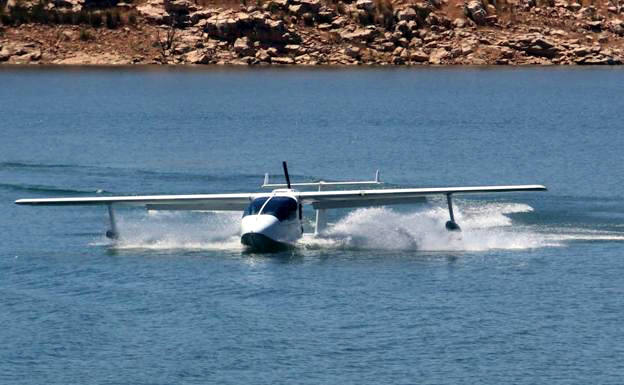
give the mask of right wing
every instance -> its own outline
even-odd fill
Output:
[[[489,193],[507,192],[530,191],[546,191],[546,187],[539,185],[513,185],[511,186],[485,186],[463,187],[423,188],[385,189],[361,190],[328,191],[310,192],[304,192],[298,193],[298,197],[305,203],[312,204],[315,209],[347,208],[376,206],[417,203],[424,201],[426,195],[480,194]]]
[[[19,205],[42,205],[61,206],[84,205],[120,205],[141,206],[151,210],[205,210],[228,211],[242,211],[248,206],[251,201],[257,197],[266,196],[271,195],[266,193],[244,193],[240,194],[203,194],[179,195],[124,196],[96,197],[60,198],[20,199],[14,202]]]

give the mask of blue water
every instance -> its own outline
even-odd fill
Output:
[[[624,378],[624,192],[623,69],[250,70],[0,69],[0,384],[416,384],[623,384]],[[457,198],[456,205],[462,236],[448,235],[443,229],[447,216],[443,199],[434,199],[423,205],[332,212],[330,230],[321,238],[305,237],[293,251],[269,255],[245,253],[238,240],[239,213],[149,213],[134,209],[119,210],[122,239],[114,245],[104,237],[108,219],[103,208],[21,207],[11,203],[17,198],[122,194],[257,191],[265,172],[280,181],[281,160],[288,160],[293,180],[371,179],[377,168],[390,186],[436,186],[540,183],[549,186],[547,192]],[[313,211],[307,210],[305,229],[312,231]]]

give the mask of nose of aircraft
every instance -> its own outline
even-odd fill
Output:
[[[257,233],[265,235],[270,237],[273,235],[274,229],[279,222],[277,218],[271,215],[251,215],[244,217],[241,223],[242,230],[242,234],[251,233]]]

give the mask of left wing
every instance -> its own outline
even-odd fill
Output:
[[[354,207],[361,207],[415,203],[422,202],[427,195],[476,194],[506,192],[531,191],[547,191],[546,187],[541,185],[514,185],[510,186],[486,186],[464,187],[432,188],[381,189],[369,190],[322,191],[316,192],[302,192],[298,193],[299,199],[304,203],[312,204],[315,209],[345,208]]]
[[[119,205],[142,206],[148,209],[159,210],[207,210],[242,211],[249,205],[250,201],[258,197],[271,195],[266,193],[244,193],[242,194],[203,194],[179,195],[124,196],[96,197],[60,198],[28,199],[22,199],[15,201],[16,204],[23,205],[47,205],[60,206],[83,205]]]

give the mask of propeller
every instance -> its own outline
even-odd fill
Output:
[[[287,166],[287,162],[285,161],[283,161],[283,168],[286,181],[288,189],[291,189],[291,186],[290,179]]]

